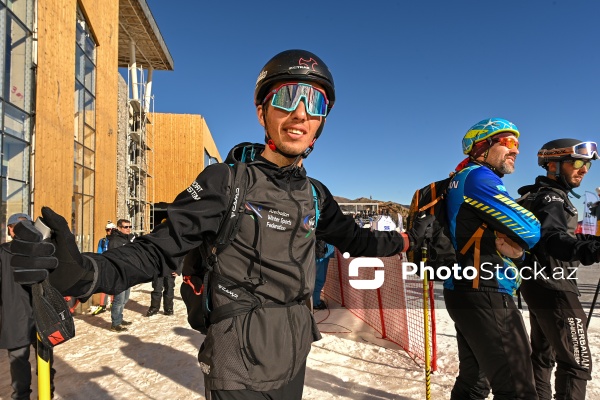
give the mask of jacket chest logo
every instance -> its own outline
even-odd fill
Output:
[[[267,218],[266,226],[269,228],[280,231],[284,231],[292,227],[292,220],[289,213],[279,210],[270,208],[268,211]]]

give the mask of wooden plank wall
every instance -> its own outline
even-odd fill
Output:
[[[77,0],[38,0],[38,52],[35,155],[34,182],[34,214],[38,216],[42,205],[50,206],[69,220],[73,190],[73,168],[75,60],[75,36]],[[108,1],[80,0],[80,6],[87,18],[98,46],[96,64],[96,133],[94,242],[104,235],[104,227],[108,219],[114,219],[116,212],[115,186],[116,172],[117,94],[118,67],[117,60],[118,40],[119,2],[115,0]]]
[[[154,131],[154,165],[153,178],[155,187],[154,202],[171,202],[181,191],[185,190],[204,168],[204,153],[205,149],[214,157],[222,161],[213,138],[204,119],[201,115],[183,114],[173,114],[155,113],[150,116]]]

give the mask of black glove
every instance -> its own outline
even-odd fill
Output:
[[[69,293],[68,289],[72,288],[75,284],[83,280],[93,281],[94,271],[90,260],[83,258],[78,248],[74,237],[64,217],[57,214],[51,209],[47,207],[42,207],[42,215],[43,221],[52,231],[51,239],[56,249],[55,255],[58,260],[58,268],[50,274],[49,280],[51,284],[63,294],[80,295],[84,293]]]
[[[412,227],[407,233],[410,241],[410,249],[414,250],[421,247],[425,239],[431,239],[433,231],[433,223],[435,219],[434,215],[424,213],[418,216],[416,216],[413,222]]]
[[[58,263],[57,258],[53,256],[56,247],[51,243],[42,241],[42,234],[36,229],[31,221],[25,220],[15,225],[14,230],[15,236],[11,242],[9,251],[12,255],[10,263],[13,269],[13,274],[15,282],[25,285],[31,285],[43,281],[48,277],[49,271],[55,269]]]

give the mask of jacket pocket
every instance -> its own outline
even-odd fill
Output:
[[[294,377],[305,360],[310,350],[311,344],[314,339],[313,332],[313,325],[309,309],[304,304],[296,304],[291,306],[271,307],[267,305],[237,319],[236,327],[240,341],[240,349],[251,380],[255,382],[265,382],[286,381]]]

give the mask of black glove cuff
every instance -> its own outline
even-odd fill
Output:
[[[88,298],[93,294],[97,284],[98,280],[98,265],[96,261],[92,258],[83,254],[82,255],[82,256],[85,262],[86,258],[87,260],[91,261],[91,264],[94,270],[89,272],[93,272],[93,279],[90,287],[88,291],[82,296],[80,297],[84,298]]]

